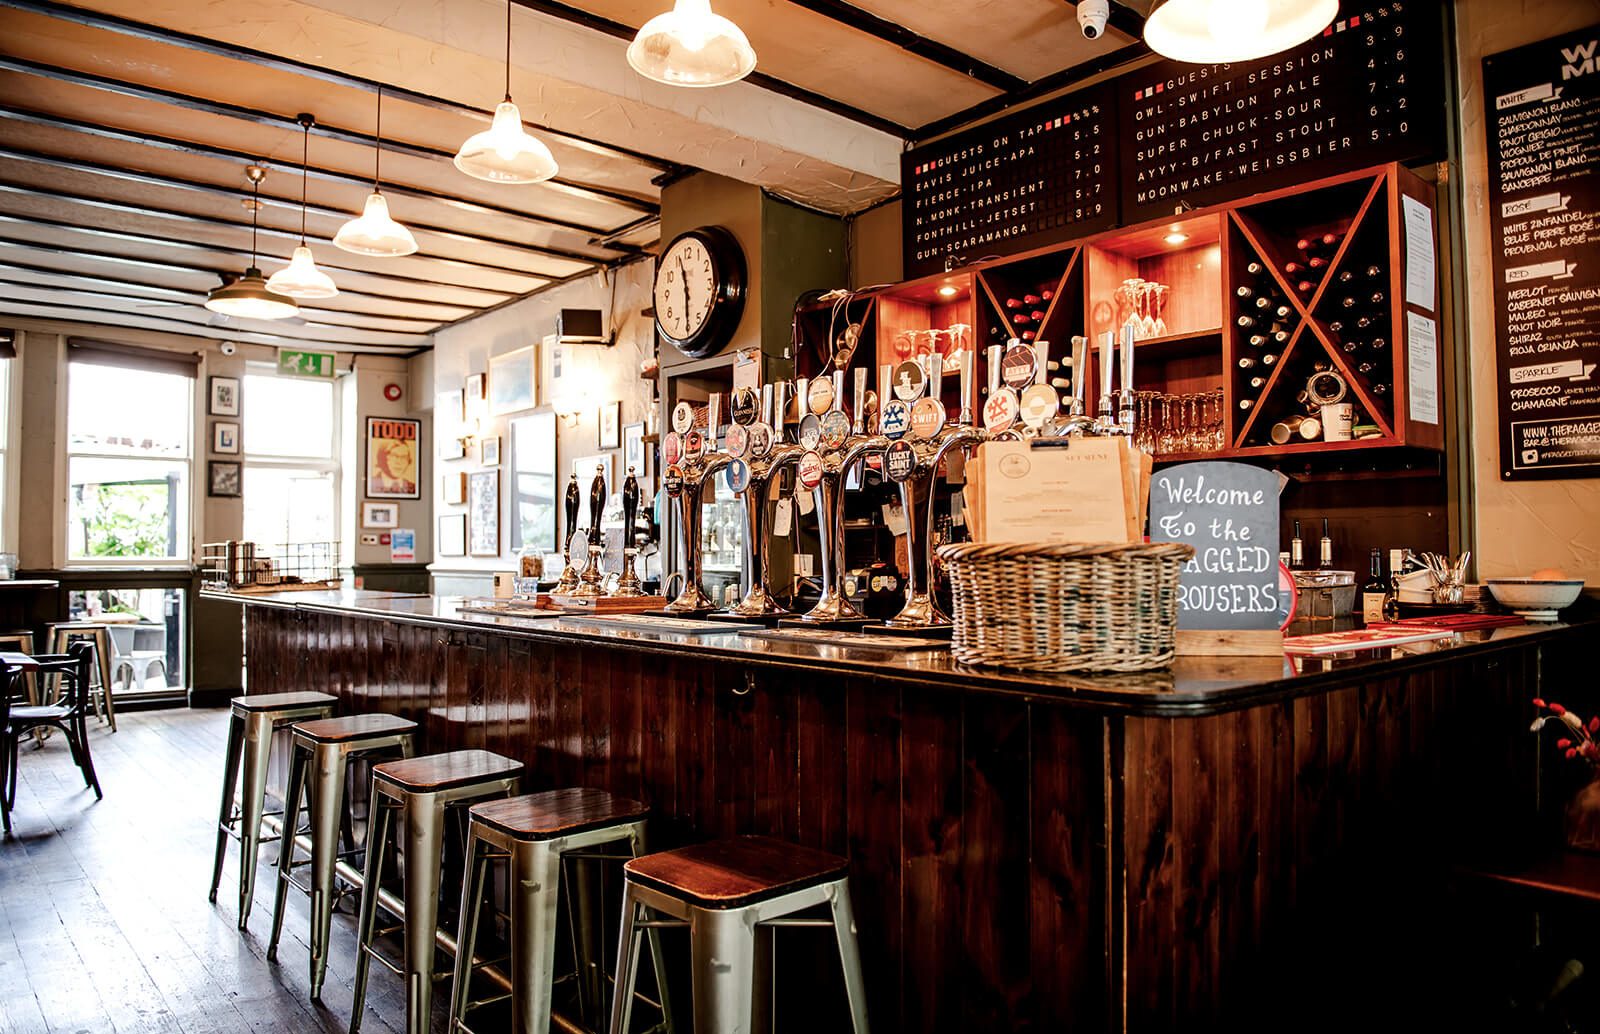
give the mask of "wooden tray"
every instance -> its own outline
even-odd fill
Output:
[[[663,596],[615,597],[582,597],[562,594],[550,596],[552,604],[569,613],[598,614],[630,614],[660,610],[669,601]]]

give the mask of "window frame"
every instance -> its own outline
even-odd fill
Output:
[[[342,427],[342,394],[337,380],[287,377],[273,363],[247,363],[241,377],[241,398],[247,406],[250,392],[246,390],[247,382],[253,378],[284,377],[291,380],[325,384],[330,391],[330,438],[327,457],[287,456],[251,450],[251,435],[246,433],[243,418],[239,419],[240,439],[241,488],[249,469],[272,470],[307,470],[330,474],[333,495],[331,528],[334,542],[339,539],[343,502],[343,466],[340,460]],[[249,508],[249,498],[241,494],[241,534],[243,526],[243,511]]]
[[[20,530],[20,508],[9,504],[20,496],[20,466],[15,459],[15,451],[21,440],[21,361],[22,349],[18,348],[17,355],[9,359],[0,359],[0,377],[5,381],[0,388],[5,404],[3,424],[0,428],[0,552],[18,553]]]

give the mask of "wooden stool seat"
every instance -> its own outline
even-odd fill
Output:
[[[233,698],[231,702],[234,713],[256,713],[337,704],[337,698],[328,694],[307,691],[272,694],[246,695]]]
[[[354,740],[392,736],[416,731],[416,722],[394,715],[378,713],[370,713],[296,723],[294,730],[296,735],[318,743],[344,743]]]
[[[376,781],[390,784],[406,790],[427,792],[440,791],[487,781],[517,776],[525,769],[523,763],[483,750],[462,750],[387,762],[373,766],[372,773]]]
[[[740,836],[658,853],[628,861],[624,868],[629,879],[660,892],[709,909],[740,908],[756,902],[844,878],[848,861],[840,856],[762,836]]]
[[[569,788],[480,803],[470,809],[470,817],[516,840],[525,841],[549,840],[643,819],[649,812],[647,805],[594,788]]]

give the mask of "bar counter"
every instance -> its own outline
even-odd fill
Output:
[[[849,855],[874,1028],[887,1031],[1168,1030],[1227,1022],[1254,1025],[1312,1010],[1314,1027],[1365,1014],[1363,1004],[1447,965],[1451,923],[1439,880],[1412,881],[1522,837],[1530,843],[1550,833],[1538,805],[1540,743],[1528,733],[1532,696],[1561,697],[1588,683],[1586,644],[1600,624],[1590,616],[1560,625],[1522,625],[1336,659],[1180,658],[1169,672],[1113,676],[1018,675],[964,669],[943,652],[909,652],[609,629],[575,620],[463,614],[458,599],[377,592],[207,593],[243,604],[249,693],[318,690],[339,695],[344,711],[385,710],[420,721],[423,751],[482,746],[526,761],[531,789],[588,784],[649,801],[659,816],[657,846],[751,831]],[[814,945],[791,952],[779,980],[780,1028],[845,1029],[842,992],[825,953],[802,965]]]

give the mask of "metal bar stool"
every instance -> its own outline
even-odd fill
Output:
[[[350,1033],[358,1034],[363,1014],[370,959],[375,958],[406,981],[407,1034],[428,1034],[432,1000],[433,962],[436,943],[446,807],[517,794],[524,765],[519,762],[484,750],[466,750],[381,763],[372,767],[371,813],[359,916],[354,994]],[[389,839],[396,811],[404,811],[406,823],[403,890],[404,960],[398,968],[373,948],[382,872],[389,850]]]
[[[9,630],[0,632],[0,648],[29,655],[34,655],[34,637],[30,630]],[[38,694],[36,675],[31,671],[26,673],[27,697],[31,706],[41,704]]]
[[[509,861],[511,1031],[515,1034],[547,1034],[551,1024],[558,914],[564,860],[583,862],[641,857],[645,852],[646,805],[596,789],[572,788],[477,804],[471,808],[455,970],[447,1034],[470,1030],[464,1021],[469,1010],[501,999],[473,1002],[468,999],[480,915],[490,862],[501,859]],[[596,1030],[602,1021],[605,1005],[603,953],[593,919],[599,899],[582,863],[573,868],[574,900],[568,899],[578,957],[578,979],[585,1026]],[[649,931],[664,1014],[666,983],[655,930]],[[602,855],[585,850],[627,839],[631,855]]]
[[[53,653],[65,654],[73,641],[86,640],[93,643],[96,657],[94,669],[98,680],[98,692],[91,698],[96,712],[109,725],[112,732],[117,731],[116,718],[111,693],[112,681],[110,663],[112,654],[108,628],[105,624],[81,621],[51,623],[49,627]]]
[[[215,904],[228,837],[233,836],[241,841],[238,927],[245,930],[252,903],[262,819],[264,814],[272,733],[278,728],[305,719],[332,717],[337,698],[317,691],[238,696],[232,700],[224,776],[209,900]],[[234,796],[240,780],[241,756],[244,763],[238,815],[234,814]]]
[[[311,999],[319,999],[327,968],[327,951],[335,902],[334,885],[341,825],[346,828],[346,849],[355,848],[348,830],[349,816],[344,790],[350,760],[393,752],[404,758],[412,756],[415,722],[390,714],[373,713],[301,722],[293,725],[291,757],[283,823],[285,834],[280,846],[272,929],[266,956],[275,962],[289,885],[309,894],[311,901],[310,948]],[[292,875],[302,791],[307,798],[311,819],[310,867],[313,873],[309,887],[294,882]]]
[[[751,1030],[756,1013],[756,990],[770,984],[771,932],[775,927],[829,925],[835,929],[855,1034],[868,1034],[864,984],[844,858],[767,837],[744,836],[651,855],[626,862],[622,925],[610,1029],[611,1034],[627,1034],[642,932],[658,928],[688,926],[691,936],[694,1034],[741,1034]],[[795,918],[797,912],[827,904],[830,919]],[[646,908],[672,917],[666,921],[646,918]]]

